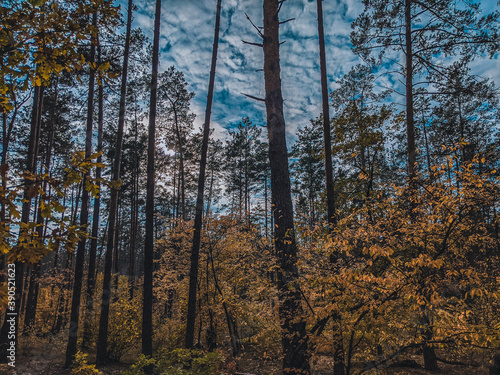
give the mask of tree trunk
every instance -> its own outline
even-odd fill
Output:
[[[114,243],[113,266],[114,280],[113,282],[114,286],[115,294],[113,298],[113,302],[116,302],[118,299],[118,290],[119,278],[120,266],[119,268],[120,262],[120,254],[121,246],[120,235],[120,231],[122,224],[122,219],[121,200],[122,193],[119,190],[118,194],[117,211],[116,224],[114,236]]]
[[[94,197],[94,202],[91,239],[89,254],[89,262],[87,280],[86,303],[85,316],[82,347],[88,348],[91,337],[92,320],[93,312],[94,298],[96,278],[96,264],[97,246],[99,231],[100,205],[100,196]],[[102,81],[98,88],[98,139],[97,152],[101,152],[103,147],[103,120],[104,122],[103,109],[104,102],[103,93],[103,83]],[[100,190],[101,167],[97,167],[96,172],[97,184]],[[98,59],[100,64],[100,49],[98,45]],[[100,155],[97,160],[98,164],[102,162],[102,158]]]
[[[412,0],[405,0],[405,32],[406,54],[406,109],[407,131],[407,143],[408,165],[408,172],[411,182],[416,176],[416,171],[415,167],[416,159],[415,133],[414,126],[414,111],[413,86],[412,39],[411,6]]]
[[[83,277],[85,254],[86,238],[84,237],[78,243],[76,255],[75,270],[71,311],[68,345],[67,345],[65,366],[69,367],[73,361],[74,357],[77,352],[77,339],[78,335],[81,293],[83,281]],[[95,71],[91,66],[89,74],[89,86],[87,112],[85,155],[86,158],[90,156],[92,152],[92,137],[94,102]],[[82,200],[81,204],[80,221],[80,226],[86,226],[88,222],[89,207],[89,192],[86,187],[86,179],[90,177],[88,173],[83,178]],[[90,62],[94,64],[95,56],[95,39],[92,37],[91,42]],[[96,27],[97,23],[97,11],[93,15],[93,26]]]
[[[26,171],[34,173],[36,169],[36,163],[37,157],[36,153],[37,147],[40,122],[43,99],[44,86],[36,86],[34,90],[33,105],[26,163]],[[19,318],[21,311],[21,302],[23,298],[23,286],[24,264],[19,261],[15,261],[15,309],[13,312],[15,315],[15,322],[14,326],[15,332],[19,332]],[[10,328],[9,316],[6,314],[0,333],[0,362],[7,361],[7,355],[10,344],[7,333]],[[25,189],[21,217],[21,223],[29,223],[29,218],[31,202],[31,198],[28,194],[28,190],[31,185],[30,181],[25,178]],[[18,351],[18,337],[16,334],[15,345],[17,353]]]
[[[318,25],[320,60],[322,95],[323,125],[325,159],[326,186],[327,198],[328,223],[331,231],[336,224],[335,201],[331,148],[331,137],[329,111],[328,88],[326,65],[325,43],[323,21],[322,0],[317,0]]]
[[[188,305],[185,342],[185,348],[193,348],[195,322],[196,318],[196,291],[198,280],[199,254],[201,239],[201,234],[203,215],[203,198],[205,182],[205,172],[206,168],[210,127],[210,121],[213,96],[218,44],[221,7],[221,0],[217,0],[216,18],[212,56],[211,69],[210,74],[204,125],[203,132],[203,138],[200,163],[200,169],[198,181],[198,187],[192,248],[191,253],[191,257]]]
[[[135,255],[138,224],[138,207],[139,179],[139,159],[137,147],[138,137],[138,125],[137,112],[136,110],[135,119],[135,133],[134,156],[132,199],[131,208],[131,228],[129,248],[129,266],[128,270],[129,282],[129,292],[130,300],[132,300],[134,296],[135,280]]]
[[[180,194],[181,204],[182,218],[185,222],[187,219],[186,213],[185,196],[185,179],[184,156],[184,150],[182,142],[178,120],[177,110],[173,102],[174,118],[174,123],[177,140],[178,145],[179,157],[179,172]]]
[[[148,133],[149,133],[148,141],[147,184],[146,211],[145,245],[144,252],[144,275],[143,308],[142,337],[142,354],[149,356],[153,355],[152,340],[153,331],[152,322],[153,299],[154,235],[154,201],[155,179],[155,132],[157,104],[157,85],[159,45],[161,12],[161,0],[156,0],[155,24],[154,35],[150,100],[150,107]],[[152,374],[152,368],[148,368],[147,372]]]
[[[99,332],[97,346],[97,353],[96,360],[97,364],[103,364],[108,360],[107,349],[107,343],[111,290],[110,290],[114,243],[114,239],[118,201],[118,187],[114,186],[111,189],[108,224],[107,243],[104,264],[103,289],[101,303],[101,312],[99,324]],[[119,118],[116,138],[115,155],[112,170],[112,180],[117,183],[120,179],[120,173],[125,115],[126,94],[128,65],[133,4],[132,0],[128,0],[128,6],[125,44],[121,88],[120,95]]]
[[[266,96],[265,100],[267,116],[267,123],[269,146],[269,156],[271,171],[271,186],[272,202],[274,209],[274,229],[275,248],[278,264],[278,284],[279,314],[282,333],[283,363],[283,374],[309,373],[310,369],[309,362],[308,341],[301,303],[301,295],[298,284],[297,249],[294,230],[293,215],[285,131],[285,122],[283,112],[283,101],[281,89],[279,54],[279,0],[264,0],[264,36],[263,41],[265,86]]]

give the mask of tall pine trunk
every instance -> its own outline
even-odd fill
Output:
[[[152,70],[150,93],[150,107],[148,133],[148,149],[147,151],[148,159],[147,165],[146,218],[144,260],[143,322],[142,323],[142,353],[147,356],[152,356],[153,352],[152,343],[153,330],[152,323],[153,297],[154,238],[154,200],[155,178],[155,134],[157,103],[157,98],[159,47],[161,11],[161,0],[156,0],[155,25],[153,47]],[[148,373],[152,372],[152,368],[148,368]]]
[[[317,0],[318,26],[319,41],[320,61],[322,95],[323,125],[325,163],[326,185],[327,199],[328,221],[331,230],[336,223],[336,221],[334,187],[331,148],[331,135],[330,128],[328,87],[326,65],[325,43],[323,21],[322,0]]]
[[[72,363],[77,352],[77,342],[79,323],[80,307],[85,255],[86,238],[84,237],[78,243],[76,255],[75,270],[72,301],[68,344],[66,352],[66,368]],[[94,101],[95,69],[91,66],[89,74],[89,86],[87,112],[85,151],[85,157],[89,158],[92,152],[91,146],[92,140]],[[80,218],[80,225],[85,227],[88,223],[89,205],[89,192],[86,186],[86,179],[90,177],[87,173],[84,177],[83,184]],[[90,63],[94,64],[95,56],[95,39],[91,38]],[[93,13],[93,26],[96,27],[97,23],[97,13]]]
[[[113,261],[114,240],[115,236],[117,210],[118,206],[118,191],[119,187],[115,185],[111,187],[106,250],[104,264],[103,289],[101,301],[101,312],[99,324],[99,329],[96,360],[97,364],[103,364],[108,360],[107,343],[111,294],[111,277]],[[128,65],[133,4],[132,0],[128,0],[128,6],[125,44],[121,87],[118,125],[116,137],[115,154],[112,169],[112,180],[117,184],[120,180],[120,171],[122,152],[123,137],[125,118],[125,112],[127,81]]]
[[[405,33],[406,55],[406,105],[407,139],[408,171],[409,177],[411,181],[416,177],[416,172],[415,168],[416,158],[415,133],[414,124],[414,110],[413,87],[413,66],[412,59],[413,61],[412,44],[412,30],[411,7],[412,0],[405,0]]]
[[[92,230],[90,246],[86,296],[86,304],[83,337],[83,347],[88,348],[90,343],[91,335],[93,309],[96,279],[96,264],[97,246],[99,230],[100,208],[100,195],[94,198]],[[103,147],[103,123],[104,119],[103,112],[104,99],[103,88],[103,82],[101,81],[98,88],[98,129],[97,152],[101,152]],[[100,190],[101,167],[97,167],[96,172],[97,184]],[[102,162],[102,158],[100,155],[97,160],[98,164]],[[100,48],[98,47],[99,62],[100,64]]]
[[[213,97],[215,75],[218,45],[221,7],[221,0],[217,0],[217,7],[211,67],[209,82],[206,108],[200,164],[194,228],[190,270],[189,290],[187,320],[185,342],[185,348],[193,348],[195,323],[196,317],[196,296],[198,279],[199,255],[203,217],[205,177],[210,129],[210,121]]]
[[[325,161],[326,187],[327,197],[327,206],[329,229],[331,233],[336,223],[335,202],[332,161],[331,148],[331,136],[329,110],[329,103],[326,61],[325,42],[323,20],[322,0],[317,0],[318,26],[320,61],[322,96],[323,126]],[[344,366],[344,355],[342,335],[338,330],[334,330],[334,375],[342,375],[345,373]],[[311,203],[313,221],[314,219],[314,196]],[[340,324],[339,319],[336,319],[334,323]]]
[[[129,246],[129,263],[128,267],[129,287],[129,292],[130,300],[132,300],[134,296],[135,280],[135,267],[136,245],[138,226],[138,205],[139,183],[139,159],[137,147],[138,139],[138,125],[137,112],[136,110],[135,119],[135,137],[133,163],[133,178],[131,202],[131,226]]]
[[[294,230],[293,215],[285,131],[285,125],[281,87],[279,52],[279,0],[264,0],[263,4],[264,12],[264,31],[263,44],[264,56],[265,98],[269,147],[269,157],[271,172],[271,192],[274,211],[274,232],[275,248],[278,266],[278,281],[279,315],[282,334],[283,364],[283,371],[284,375],[300,373],[306,374],[310,372],[308,348],[308,340],[301,302],[301,295],[298,284],[297,249]]]

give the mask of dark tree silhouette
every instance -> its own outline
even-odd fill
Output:
[[[285,134],[285,125],[281,87],[279,49],[279,7],[284,3],[277,0],[264,0],[264,32],[263,36],[264,66],[268,139],[269,143],[269,157],[271,173],[271,189],[275,228],[274,232],[275,248],[278,264],[278,279],[279,314],[282,333],[283,361],[283,374],[309,373],[309,366],[308,341],[301,303],[301,295],[298,284],[297,253],[297,248],[294,230],[293,212],[288,165],[288,155]]]
[[[203,198],[205,183],[205,174],[207,159],[208,146],[210,131],[210,122],[214,85],[218,44],[221,7],[221,0],[217,1],[216,21],[214,35],[213,49],[208,91],[207,101],[203,131],[203,136],[198,184],[198,188],[193,238],[193,243],[191,253],[191,259],[188,304],[187,321],[185,341],[186,348],[190,348],[193,346],[196,315],[196,293],[198,278],[198,269],[203,213]]]
[[[145,237],[144,264],[144,281],[143,304],[142,341],[142,353],[147,356],[152,356],[153,352],[152,343],[152,338],[153,332],[152,328],[153,286],[153,269],[154,247],[154,208],[155,152],[155,137],[156,115],[157,99],[159,43],[160,29],[161,0],[156,0],[156,7],[154,33],[152,68],[150,99],[150,107],[148,133],[149,133],[147,155],[148,155],[147,170],[146,220]],[[151,372],[150,368],[147,372]]]
[[[107,242],[104,265],[103,290],[101,304],[101,312],[99,326],[99,332],[97,346],[97,352],[96,363],[101,364],[107,361],[107,343],[109,316],[111,289],[111,275],[112,269],[114,244],[118,206],[119,187],[115,185],[111,187],[111,192],[108,223]],[[132,0],[129,0],[128,5],[124,57],[122,71],[122,78],[120,96],[119,116],[115,150],[115,157],[112,168],[112,179],[116,184],[120,179],[120,172],[125,116],[125,112],[127,81],[128,63],[129,54],[133,4]]]

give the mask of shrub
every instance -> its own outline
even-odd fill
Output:
[[[71,374],[74,375],[96,375],[100,372],[96,369],[95,365],[88,365],[87,360],[88,354],[78,351],[75,356],[75,358],[72,366],[71,367]]]
[[[212,352],[206,353],[199,350],[177,349],[170,351],[165,351],[159,354],[158,367],[162,375],[197,375],[206,374],[217,375],[219,367],[223,361],[222,356],[217,352]]]
[[[144,368],[151,366],[156,366],[156,361],[152,358],[150,358],[142,354],[141,355],[138,361],[131,366],[128,370],[123,373],[123,375],[141,375],[145,374]]]

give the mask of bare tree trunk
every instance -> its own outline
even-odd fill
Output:
[[[142,354],[149,356],[153,355],[152,340],[153,331],[152,322],[153,298],[153,286],[154,234],[154,199],[155,177],[155,134],[157,103],[157,83],[160,28],[161,12],[161,0],[156,0],[155,24],[153,48],[152,71],[150,93],[150,107],[148,133],[148,141],[147,186],[146,211],[145,245],[144,252],[144,275],[143,308],[142,337]],[[152,373],[153,368],[148,368],[146,373]]]
[[[120,254],[121,246],[120,235],[120,231],[122,224],[122,219],[121,200],[122,195],[120,191],[118,192],[117,213],[116,224],[114,236],[115,236],[114,241],[113,269],[114,277],[114,281],[113,281],[115,293],[113,300],[115,303],[118,299],[118,290],[120,266]]]
[[[214,37],[211,67],[204,124],[203,133],[203,138],[200,163],[200,169],[198,181],[198,188],[192,248],[191,253],[191,258],[189,288],[188,306],[187,317],[185,343],[185,348],[193,348],[195,322],[196,318],[196,291],[198,280],[199,254],[203,216],[203,206],[204,208],[203,198],[205,182],[205,174],[207,158],[210,127],[210,122],[214,85],[217,56],[219,33],[221,6],[221,0],[217,0],[216,21],[214,33]]]
[[[174,103],[173,102],[174,118],[174,123],[177,140],[178,145],[179,157],[179,171],[180,193],[182,216],[182,218],[185,222],[187,219],[186,213],[185,194],[185,179],[184,156],[184,149],[180,132],[180,128],[179,128],[177,111]]]
[[[322,0],[317,0],[318,26],[321,77],[322,97],[323,123],[324,148],[325,156],[325,171],[327,199],[327,207],[329,230],[331,234],[337,222],[335,207],[335,194],[334,189],[331,147],[331,136],[329,112],[329,103],[326,61],[325,42],[323,20]],[[344,358],[343,337],[339,325],[339,319],[334,319],[334,333],[333,337],[334,355],[334,375],[344,375],[345,371]],[[313,222],[315,218],[314,195],[311,204]]]
[[[425,145],[426,151],[426,158],[429,176],[430,178],[432,177],[432,173],[430,155],[430,150],[429,146],[427,133],[426,124],[424,113],[424,109],[422,109],[422,114],[423,132]]]
[[[323,21],[322,0],[317,0],[318,25],[320,60],[322,94],[323,124],[324,143],[325,159],[326,187],[327,195],[328,221],[331,231],[336,223],[335,202],[332,161],[331,148],[331,142],[330,123],[329,112],[328,87],[326,65],[325,40],[324,35]]]
[[[94,202],[92,228],[91,240],[89,254],[89,262],[87,280],[86,302],[85,317],[83,335],[83,340],[82,344],[84,348],[88,348],[91,337],[92,320],[96,278],[96,266],[97,246],[99,231],[100,207],[100,196],[96,196]],[[101,152],[103,147],[103,120],[104,122],[103,109],[104,102],[103,93],[103,83],[102,81],[98,88],[98,139],[97,152]],[[101,167],[96,167],[96,177],[97,179],[101,178]],[[102,162],[102,158],[100,155],[97,160],[98,164]],[[98,45],[99,62],[100,64],[100,49]],[[100,183],[98,179],[97,184],[100,189]]]
[[[85,254],[86,238],[84,237],[79,241],[76,254],[75,271],[72,302],[68,344],[66,352],[66,359],[65,366],[69,367],[73,361],[74,357],[77,352],[77,340],[78,334],[81,296],[81,292],[83,281],[83,277]],[[85,154],[86,158],[90,156],[92,152],[91,144],[92,140],[94,101],[95,69],[90,68],[87,114]],[[80,225],[86,226],[88,222],[89,207],[89,192],[85,186],[86,179],[90,177],[87,173],[83,181],[82,197],[80,217]],[[94,63],[95,59],[95,50],[94,37],[91,41],[90,63]],[[97,23],[97,13],[93,13],[93,26],[96,27]]]
[[[101,312],[99,324],[99,332],[97,346],[97,355],[96,360],[97,364],[103,364],[108,360],[107,343],[111,290],[110,291],[114,243],[114,237],[116,226],[116,221],[118,202],[118,187],[114,186],[111,190],[108,224],[107,243],[104,265],[103,288],[101,303]],[[118,123],[115,151],[115,157],[112,169],[112,179],[117,183],[120,179],[120,172],[125,116],[126,93],[127,85],[128,61],[130,45],[130,39],[132,18],[133,2],[129,0],[128,5],[126,31],[124,55],[120,96],[119,118]]]
[[[408,172],[411,182],[416,176],[416,172],[415,168],[416,158],[415,133],[414,126],[414,111],[413,88],[413,69],[412,40],[411,5],[413,0],[405,0],[405,26],[406,60],[406,109],[407,131],[407,143],[408,165]]]
[[[301,295],[298,283],[297,248],[294,230],[293,215],[285,131],[285,125],[281,87],[279,51],[279,6],[282,2],[275,0],[264,0],[264,27],[263,46],[264,54],[265,98],[269,147],[269,156],[271,171],[271,186],[272,202],[274,209],[274,227],[275,248],[278,265],[278,284],[279,314],[282,333],[283,363],[283,371],[285,375],[299,373],[307,374],[310,372],[308,348],[308,340],[301,302]]]
[[[268,181],[267,172],[265,173],[264,188],[264,202],[265,222],[265,236],[266,240],[269,240],[268,228]]]
[[[138,204],[139,182],[139,160],[137,147],[138,137],[138,127],[137,110],[135,116],[135,139],[134,150],[133,185],[131,211],[131,228],[129,248],[129,266],[128,270],[129,282],[129,294],[131,301],[134,297],[135,279],[135,256],[138,225]]]

